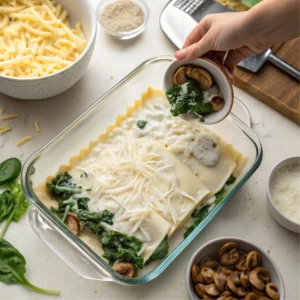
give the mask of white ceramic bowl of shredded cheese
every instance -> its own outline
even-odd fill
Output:
[[[83,75],[88,66],[93,53],[97,28],[97,22],[94,10],[89,0],[57,0],[57,5],[61,4],[64,9],[68,12],[68,20],[73,29],[77,23],[80,23],[82,31],[86,39],[87,43],[83,51],[78,58],[66,67],[51,74],[39,77],[29,78],[24,78],[8,76],[0,74],[0,92],[15,98],[30,100],[34,100],[52,97],[65,91],[75,84]]]
[[[291,157],[284,160],[275,165],[271,172],[267,188],[267,195],[268,205],[272,216],[278,223],[293,232],[300,233],[300,156]]]

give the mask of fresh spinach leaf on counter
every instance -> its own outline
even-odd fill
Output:
[[[48,183],[47,186],[51,194],[54,199],[60,201],[69,199],[72,195],[81,193],[82,192],[82,188],[74,183],[71,182],[72,176],[67,172],[63,173],[65,174],[57,175],[52,181],[52,183]]]
[[[25,276],[26,268],[26,261],[22,254],[16,249],[8,242],[0,237],[0,281],[1,281],[7,284],[19,283],[26,286],[31,289],[35,291],[43,294],[59,296],[60,292],[58,291],[42,289],[32,284],[27,280]]]
[[[12,192],[9,190],[5,190],[0,196],[0,222],[10,215],[10,214],[14,208],[15,204]]]
[[[145,120],[139,120],[137,121],[137,125],[140,129],[144,129],[147,123],[147,121]]]
[[[25,197],[21,186],[17,181],[14,181],[8,185],[11,190],[14,202],[14,207],[9,216],[0,234],[0,238],[4,238],[3,237],[9,225],[12,221],[17,223],[24,214],[29,206],[29,203]]]
[[[242,3],[250,8],[254,6],[263,0],[241,0]]]
[[[0,185],[7,183],[16,179],[19,175],[21,171],[22,165],[20,160],[16,158],[10,158],[0,163]]]
[[[100,239],[104,252],[103,257],[109,260],[110,263],[112,264],[117,260],[134,264],[139,269],[143,268],[144,261],[142,257],[138,253],[142,247],[142,242],[134,236],[129,236],[125,234],[114,231],[106,230],[100,235]]]
[[[151,263],[154,260],[156,260],[164,258],[168,255],[169,249],[168,236],[166,236],[161,243],[153,253],[146,263],[147,264]]]

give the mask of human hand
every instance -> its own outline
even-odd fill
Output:
[[[233,81],[232,73],[239,62],[248,57],[264,50],[262,46],[249,38],[245,21],[245,12],[239,13],[232,13],[214,14],[206,16],[193,30],[186,39],[182,49],[175,53],[175,57],[179,60],[188,61],[202,56],[211,59],[220,65],[227,74],[229,78]],[[226,57],[227,50],[228,52]]]

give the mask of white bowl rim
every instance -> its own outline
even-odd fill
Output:
[[[280,216],[284,218],[283,219],[292,224],[300,229],[300,224],[299,224],[288,218],[280,211],[279,211],[277,207],[274,203],[274,201],[271,195],[270,190],[270,185],[273,178],[275,174],[275,170],[282,165],[284,165],[288,161],[293,159],[297,159],[300,160],[300,156],[292,156],[282,160],[275,164],[270,173],[267,186],[267,196],[268,200],[271,205]],[[282,225],[284,227],[288,229],[289,230],[288,228]],[[275,217],[276,221],[278,220]]]
[[[85,0],[85,2],[89,11],[91,15],[92,29],[90,37],[86,46],[84,50],[76,60],[66,67],[54,73],[47,75],[34,78],[22,78],[4,75],[0,74],[0,79],[3,78],[6,80],[26,82],[27,81],[35,81],[44,80],[55,76],[56,75],[61,74],[65,72],[71,68],[85,56],[85,55],[90,49],[96,37],[97,27],[97,22],[95,12],[90,1],[91,0]]]
[[[135,0],[138,2],[142,3],[142,5],[144,5],[146,13],[145,16],[144,22],[138,27],[130,31],[120,31],[114,30],[105,25],[101,20],[101,18],[97,18],[97,15],[96,18],[97,20],[100,24],[102,26],[111,33],[120,35],[124,36],[133,34],[139,31],[141,28],[146,26],[148,22],[150,15],[150,9],[146,1],[142,0]],[[96,8],[96,15],[98,14],[100,9],[103,4],[104,6],[104,0],[100,0]],[[118,0],[114,0],[116,1]]]
[[[167,88],[166,84],[166,80],[168,72],[171,68],[173,64],[178,63],[181,65],[179,66],[187,65],[191,65],[194,63],[192,62],[200,61],[204,61],[209,64],[210,64],[217,68],[224,77],[229,87],[230,91],[230,105],[227,112],[216,122],[213,122],[209,120],[206,119],[210,119],[206,117],[205,122],[204,120],[203,124],[210,125],[216,124],[220,122],[226,118],[230,113],[232,109],[234,101],[234,96],[233,87],[227,75],[221,67],[216,63],[214,61],[207,58],[198,58],[188,61],[180,61],[175,58],[174,59],[171,63],[166,70],[164,75],[163,84],[164,91],[165,93]]]
[[[192,299],[189,285],[191,278],[190,280],[191,269],[197,255],[205,248],[215,242],[224,241],[224,243],[231,241],[236,242],[243,242],[247,244],[252,245],[256,248],[268,258],[270,262],[273,266],[277,274],[279,279],[280,291],[280,299],[285,299],[285,287],[284,283],[283,278],[279,269],[274,260],[259,246],[253,243],[241,238],[232,236],[224,236],[226,237],[221,237],[213,239],[209,241],[204,244],[197,250],[195,252],[191,258],[188,265],[186,273],[186,285],[188,293],[189,298]]]

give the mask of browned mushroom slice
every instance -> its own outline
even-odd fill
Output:
[[[261,297],[266,296],[266,294],[264,290],[260,290],[256,288],[256,287],[251,284],[251,288],[254,293]]]
[[[264,297],[259,297],[258,300],[270,300],[270,298],[266,297],[262,296]]]
[[[236,264],[235,265],[236,268],[241,271],[245,271],[247,269],[246,266],[246,256],[240,256],[240,257]],[[240,252],[239,253],[240,255]]]
[[[206,293],[203,288],[204,288],[204,285],[200,283],[198,285],[197,283],[194,287],[195,292],[198,296],[199,298],[203,299],[204,297],[205,294],[206,296]]]
[[[241,287],[237,287],[237,283],[236,285],[233,274],[227,277],[227,284],[230,290],[235,294],[241,297],[242,297],[246,296],[247,292],[247,290],[245,288]]]
[[[226,300],[228,298],[225,296],[221,296],[216,299],[218,300]]]
[[[133,278],[134,276],[135,268],[134,270],[134,265],[130,263],[125,262],[115,261],[114,266],[113,264],[113,269],[120,274],[124,276],[129,278]]]
[[[244,300],[258,300],[260,296],[259,296],[252,292],[250,292],[245,296]]]
[[[224,98],[218,95],[216,95],[211,97],[210,101],[212,105],[212,109],[215,111],[219,111],[224,107],[225,103],[225,102]]]
[[[238,248],[238,244],[234,242],[230,242],[225,244],[219,249],[218,254],[220,256],[221,256],[226,252],[228,252],[232,250],[232,249],[236,249]]]
[[[261,255],[256,251],[251,251],[253,252],[249,252],[247,256],[246,262],[246,266],[248,270],[250,270],[258,266],[261,260]]]
[[[256,288],[259,290],[264,290],[265,286],[270,280],[270,274],[268,270],[262,267],[257,267],[251,271],[249,275],[249,279],[251,284]]]
[[[186,76],[189,78],[191,78],[192,74],[193,67],[191,66],[186,66]]]
[[[213,269],[206,267],[204,267],[201,271],[201,275],[204,280],[204,281],[206,284],[210,284],[214,282],[214,273]]]
[[[278,300],[279,298],[279,293],[277,288],[273,283],[269,283],[267,284],[265,289],[268,296],[273,300]]]
[[[210,88],[211,87],[213,83],[213,79],[209,72],[208,73],[205,69],[197,67],[193,67],[191,71],[186,74],[189,78],[194,79],[199,85],[199,86],[202,90],[206,90]]]
[[[219,295],[220,293],[220,292],[217,288],[215,284],[213,283],[214,284],[205,285],[203,288],[207,295],[212,296],[214,297]]]
[[[189,80],[188,79],[186,76],[186,67],[180,67],[175,73],[173,79],[174,84],[176,85],[180,85],[185,83]]]
[[[230,266],[236,264],[239,258],[239,254],[237,250],[238,249],[233,249],[228,252],[226,252],[220,256],[220,261],[224,266]]]
[[[221,296],[225,296],[226,298],[232,296],[232,293],[228,290],[226,291],[224,291],[221,295]]]
[[[221,272],[214,272],[214,281],[217,287],[220,292],[224,292],[227,278],[225,274]]]
[[[217,265],[217,261],[215,260],[211,257],[204,257],[206,258],[202,259],[199,265],[200,272],[204,267],[206,267],[214,269]]]
[[[240,276],[240,282],[243,287],[246,288],[249,283],[249,271],[243,271]]]
[[[221,272],[225,274],[227,276],[232,274],[233,272],[234,271],[230,269],[230,268],[222,266]]]
[[[81,230],[80,231],[81,227],[80,222],[76,214],[72,213],[68,213],[67,217],[66,218],[65,223],[70,230],[75,234],[78,236]]]
[[[192,266],[191,274],[193,283],[195,284],[199,283],[198,278],[199,271],[199,267],[195,265]]]
[[[217,299],[208,295],[204,295],[204,298],[202,299],[207,300],[214,300]]]
[[[232,296],[229,297],[227,297],[226,300],[236,300],[238,299]]]

